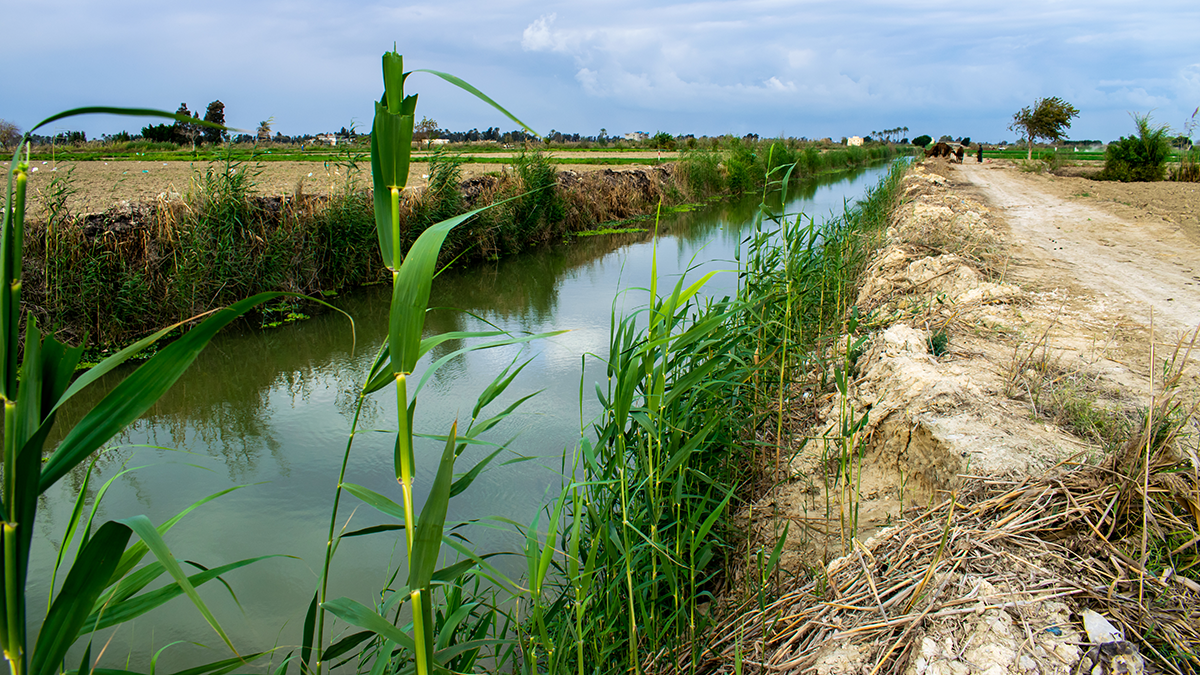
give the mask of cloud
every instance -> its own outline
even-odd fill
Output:
[[[813,64],[816,58],[816,53],[811,49],[792,49],[787,52],[787,56],[788,66],[793,69],[803,69]]]
[[[52,49],[37,30],[17,33],[12,51],[37,55],[22,66],[23,77],[6,84],[3,116],[25,123],[62,108],[97,103],[202,108],[207,101],[221,97],[233,122],[245,125],[274,114],[283,133],[314,132],[370,120],[370,102],[379,95],[379,54],[395,42],[409,65],[453,72],[505,103],[521,101],[537,127],[568,129],[690,127],[693,131],[720,133],[739,127],[761,132],[786,127],[806,136],[861,135],[872,128],[948,124],[959,118],[977,126],[954,134],[1001,140],[1010,114],[1041,96],[1064,96],[1082,110],[1079,127],[1098,129],[1090,136],[1116,136],[1128,123],[1126,110],[1154,106],[1163,119],[1184,119],[1200,101],[1200,74],[1190,34],[1199,16],[1192,0],[1145,3],[1133,12],[1120,0],[1011,0],[1005,3],[935,3],[928,0],[822,3],[799,0],[747,0],[737,3],[679,0],[609,0],[604,3],[514,0],[416,0],[402,5],[344,0],[296,0],[282,13],[275,5],[213,0],[202,5],[160,5],[147,0],[61,0],[55,3],[7,3],[5,17],[14,25],[57,27]],[[423,76],[414,80],[423,112],[454,128],[502,123],[455,88]],[[118,119],[105,132],[130,126]]]
[[[526,28],[522,34],[521,47],[527,51],[544,51],[567,52],[566,41],[563,35],[552,31],[551,26],[555,20],[557,15],[552,13],[540,17]]]
[[[780,81],[777,77],[773,76],[765,81],[764,86],[769,90],[784,92],[793,92],[797,91],[796,85],[790,81],[785,83]]]

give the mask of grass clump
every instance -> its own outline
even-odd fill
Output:
[[[643,233],[649,231],[645,228],[632,227],[628,228],[617,228],[610,227],[601,229],[584,231],[574,233],[574,236],[582,237],[615,234]]]
[[[1137,413],[1121,400],[1120,392],[1104,384],[1098,375],[1083,370],[1063,368],[1060,358],[1052,354],[1046,342],[1049,329],[1026,349],[1018,344],[1008,371],[1006,393],[1010,398],[1028,401],[1035,416],[1050,422],[1107,450],[1113,450],[1133,431],[1137,423]]]
[[[1104,168],[1096,175],[1096,179],[1126,182],[1146,182],[1163,180],[1166,175],[1166,164],[1171,155],[1170,138],[1170,128],[1166,125],[1154,125],[1148,112],[1146,115],[1132,114],[1137,131],[1137,136],[1121,137],[1118,141],[1109,144],[1106,152]]]
[[[949,335],[946,330],[943,328],[931,333],[927,339],[927,346],[929,353],[935,357],[940,357],[949,353],[949,344],[950,340]]]

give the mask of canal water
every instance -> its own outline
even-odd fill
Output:
[[[355,320],[331,312],[271,330],[232,332],[218,336],[187,373],[148,414],[125,431],[97,461],[88,489],[92,497],[107,480],[114,479],[98,508],[97,523],[144,513],[158,525],[203,497],[235,486],[240,488],[193,511],[165,537],[178,559],[211,566],[268,554],[281,555],[229,573],[226,578],[236,596],[214,581],[200,591],[242,654],[280,646],[275,663],[297,646],[305,613],[318,581],[335,486],[359,390],[385,334],[390,287],[358,289],[334,301]],[[443,273],[434,283],[431,307],[444,307],[430,314],[425,331],[504,329],[515,334],[567,330],[561,335],[523,345],[473,352],[450,361],[431,377],[418,396],[416,428],[419,433],[445,434],[455,419],[466,425],[478,394],[507,366],[530,362],[489,410],[497,413],[517,398],[540,391],[486,437],[509,447],[469,490],[452,500],[448,521],[477,521],[460,531],[475,551],[520,551],[521,539],[500,518],[528,524],[561,488],[561,478],[580,437],[598,411],[594,383],[603,377],[611,317],[646,305],[652,261],[656,259],[661,288],[720,269],[705,290],[712,297],[735,294],[736,250],[748,231],[760,199],[747,198],[662,217],[657,240],[651,232],[588,237],[500,261]],[[170,672],[231,655],[186,599],[179,598],[131,623],[96,635],[93,656],[107,643],[101,665],[149,672],[151,655],[173,642],[156,663],[159,672]],[[347,596],[371,605],[405,559],[402,531],[343,539],[331,572],[330,597]],[[390,386],[374,395],[363,411],[346,478],[401,501],[392,466],[396,403]],[[40,625],[49,591],[51,565],[84,475],[79,469],[43,496],[31,569],[29,611],[31,626]],[[886,165],[831,176],[794,189],[784,211],[820,219],[839,213],[882,178]],[[339,526],[350,531],[391,521],[348,495],[343,498]],[[427,439],[417,446],[417,499],[430,484],[441,444]],[[460,472],[493,448],[471,447],[457,465]],[[417,371],[462,345],[448,342],[426,358]],[[522,561],[493,558],[500,568],[519,578]],[[64,409],[57,428],[67,429],[80,413]]]

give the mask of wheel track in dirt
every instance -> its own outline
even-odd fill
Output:
[[[980,190],[991,206],[1007,221],[1011,234],[1011,275],[1024,284],[1047,284],[1082,288],[1147,327],[1152,315],[1156,332],[1166,329],[1167,333],[1177,335],[1194,329],[1200,320],[1200,248],[1169,222],[1133,222],[1089,205],[1075,203],[1045,192],[1015,170],[967,163],[955,167],[959,175]]]

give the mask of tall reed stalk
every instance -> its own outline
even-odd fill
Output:
[[[401,215],[401,200],[407,178],[417,96],[404,96],[404,82],[411,73],[404,72],[402,56],[393,51],[383,55],[384,96],[377,104],[371,139],[371,154],[376,230],[380,253],[393,278],[387,343],[382,346],[360,393],[335,492],[321,577],[306,623],[305,645],[300,656],[306,670],[322,673],[328,661],[360,643],[365,633],[357,633],[325,648],[326,612],[374,636],[372,673],[413,670],[420,675],[445,671],[470,672],[485,648],[503,646],[509,639],[496,611],[476,602],[462,603],[463,587],[471,580],[487,579],[514,586],[482,557],[443,535],[450,498],[467,488],[505,446],[500,447],[456,479],[455,461],[469,443],[512,413],[525,397],[494,416],[483,418],[482,413],[505,389],[524,365],[501,372],[479,398],[464,429],[456,421],[438,440],[442,447],[431,489],[418,515],[413,489],[417,465],[417,434],[413,427],[420,388],[438,367],[464,351],[516,344],[555,333],[513,337],[497,331],[448,333],[424,337],[424,320],[443,242],[453,229],[484,210],[478,209],[429,225],[418,233],[409,232]],[[408,583],[388,590],[381,606],[371,607],[350,598],[328,599],[328,584],[338,544],[337,526],[343,490],[397,521],[394,525],[344,536],[403,531]],[[400,500],[345,480],[360,413],[366,398],[390,385],[396,390],[398,428],[392,462]],[[463,348],[436,361],[414,382],[418,362],[432,348],[448,340],[496,338],[489,342]],[[454,76],[424,70],[470,92],[521,124],[525,125],[474,88]],[[455,549],[464,559],[443,569],[436,569],[444,543]],[[403,245],[407,237],[415,235],[411,248]]]

